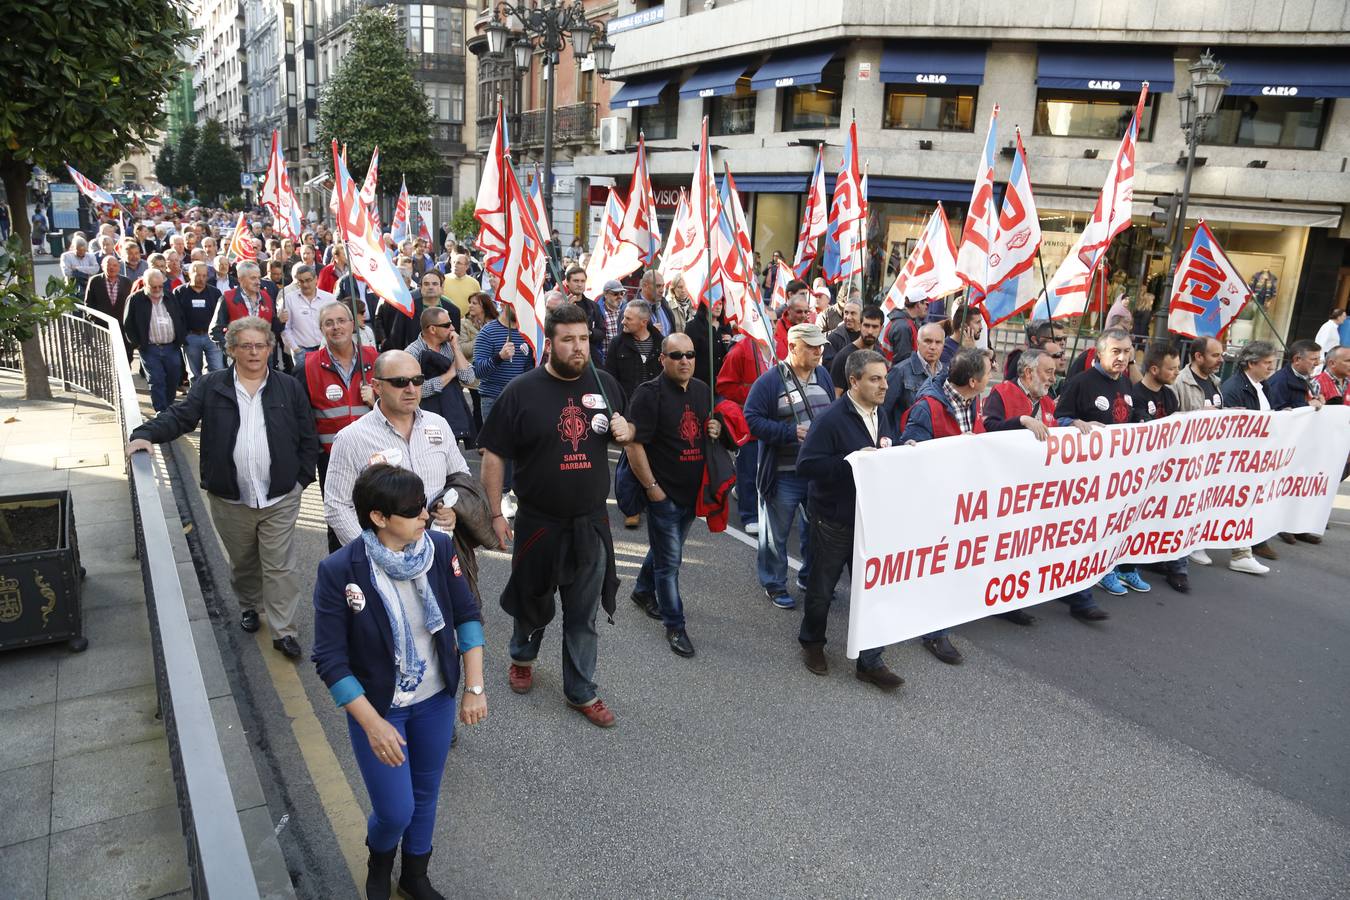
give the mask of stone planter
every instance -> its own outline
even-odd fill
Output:
[[[19,495],[0,496],[0,650],[64,641],[75,651],[83,651],[89,643],[82,633],[81,574],[70,491],[50,491]]]

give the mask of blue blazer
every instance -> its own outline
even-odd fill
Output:
[[[321,677],[339,706],[344,706],[363,693],[382,716],[388,713],[395,693],[396,671],[392,631],[386,611],[372,580],[370,560],[362,540],[357,539],[320,562],[313,598],[315,613],[315,638],[312,658]],[[448,690],[454,695],[459,681],[459,642],[482,645],[481,611],[464,578],[454,572],[458,563],[451,537],[434,531],[427,531],[435,546],[436,560],[427,577],[447,625],[434,635],[439,665]],[[346,585],[355,584],[365,597],[365,605],[359,612],[351,608],[346,597]]]

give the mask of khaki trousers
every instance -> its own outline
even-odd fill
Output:
[[[228,554],[231,566],[231,583],[242,610],[258,612],[264,615],[273,638],[296,637],[295,617],[299,602],[298,584],[295,575],[296,560],[294,535],[303,489],[298,485],[279,502],[263,509],[256,509],[240,504],[230,503],[208,493],[213,521]]]

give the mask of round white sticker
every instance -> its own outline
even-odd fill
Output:
[[[597,413],[591,421],[591,429],[596,434],[606,434],[609,430],[609,419],[604,413]]]
[[[1148,403],[1148,412],[1151,418],[1152,417],[1156,416],[1156,405],[1154,401],[1150,400]]]
[[[359,585],[352,583],[348,583],[345,587],[345,596],[348,606],[355,612],[361,612],[364,608],[366,603],[364,594]]]
[[[604,408],[604,399],[602,395],[598,393],[589,393],[582,396],[582,405],[589,409],[599,409]]]
[[[1094,401],[1094,406],[1099,410],[1104,412],[1108,410],[1110,406],[1109,400],[1103,396],[1097,396]]]
[[[882,436],[879,441],[880,448],[887,448],[892,446],[892,440],[886,436]]]
[[[1131,407],[1133,406],[1133,400],[1131,394],[1124,394],[1123,398],[1126,404]]]
[[[339,385],[329,385],[325,390],[325,397],[330,401],[336,401],[342,398],[343,392]]]

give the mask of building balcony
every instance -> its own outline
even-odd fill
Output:
[[[596,126],[597,104],[592,102],[556,107],[554,121],[554,145],[561,145],[593,143],[596,139]],[[544,146],[544,128],[545,110],[537,108],[510,117],[511,145],[524,148]],[[478,146],[485,148],[490,144],[496,116],[477,119]]]
[[[430,136],[433,149],[440,155],[462,155],[467,151],[462,139],[462,125],[458,123],[447,123],[439,122],[432,125]]]
[[[415,72],[444,74],[445,75],[459,75],[461,81],[465,74],[465,60],[463,54],[450,54],[409,52],[408,55],[413,65]]]

